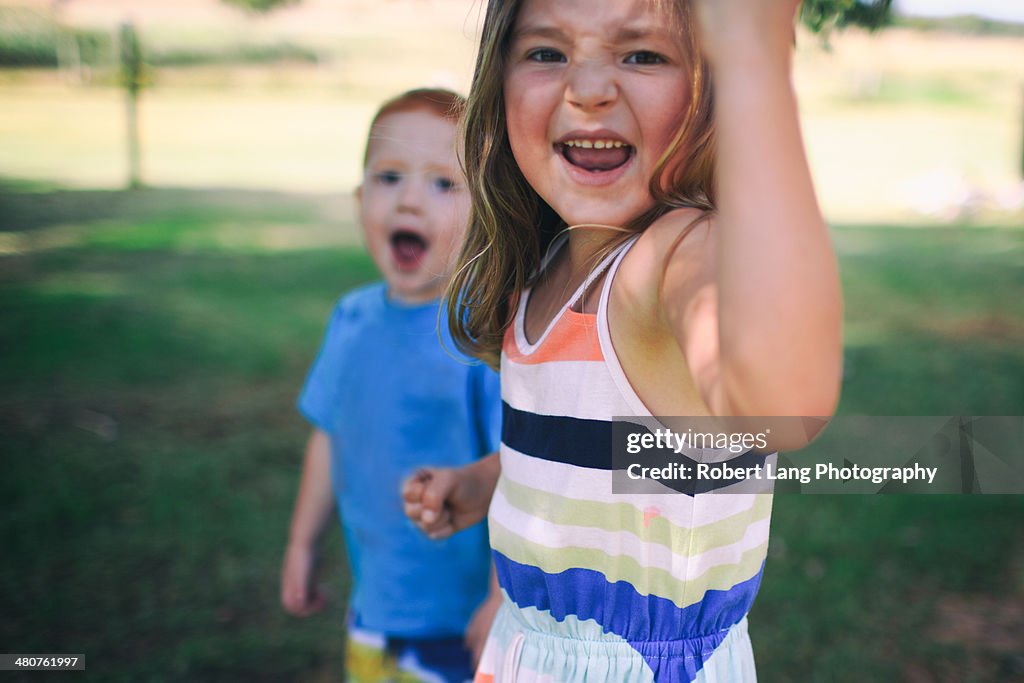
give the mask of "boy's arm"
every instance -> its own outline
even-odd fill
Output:
[[[715,220],[717,259],[713,287],[695,298],[687,311],[669,315],[706,403],[714,414],[831,416],[837,400],[841,370],[841,296],[835,255],[816,198],[800,132],[797,104],[790,77],[795,0],[699,0],[697,4],[702,47],[711,64],[714,81],[717,136],[716,185],[719,210]],[[694,367],[690,349],[701,342],[686,337],[713,328],[717,346],[708,367]],[[673,301],[671,267],[666,272],[665,302]]]
[[[502,602],[502,595],[497,579],[495,568],[492,561],[490,575],[490,585],[487,597],[482,602],[474,613],[467,627],[465,635],[465,643],[472,655],[472,659],[474,670],[479,664],[480,658],[496,614]]]
[[[304,459],[301,481],[292,516],[288,543],[283,562],[281,582],[281,601],[285,610],[297,616],[307,616],[321,610],[325,603],[324,597],[318,592],[314,583],[315,566],[319,541],[323,531],[334,510],[334,499],[330,475],[330,437],[322,430],[314,429],[307,443]]]

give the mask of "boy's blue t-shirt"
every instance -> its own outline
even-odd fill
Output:
[[[341,298],[333,310],[320,351],[298,401],[299,409],[313,425],[331,436],[332,481],[340,512],[353,579],[351,606],[362,627],[401,637],[430,637],[462,634],[473,611],[485,597],[488,587],[490,560],[488,539],[482,523],[442,541],[431,541],[405,517],[400,494],[400,484],[422,466],[462,466],[497,449],[500,439],[500,387],[497,373],[456,353],[445,324],[438,339],[438,300],[424,305],[407,305],[388,299],[385,282],[363,287]]]

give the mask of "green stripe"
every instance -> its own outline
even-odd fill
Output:
[[[708,590],[728,590],[736,584],[752,577],[759,571],[766,555],[767,541],[743,553],[738,562],[719,565],[688,581],[678,579],[665,570],[641,565],[632,557],[624,555],[613,556],[602,550],[576,547],[552,548],[530,541],[501,525],[492,516],[489,523],[492,547],[513,561],[536,567],[549,574],[555,574],[574,568],[591,569],[602,573],[609,582],[626,581],[643,595],[653,595],[670,600],[681,609],[700,601]]]
[[[692,556],[739,542],[751,524],[770,518],[773,497],[766,494],[748,494],[759,496],[753,506],[721,520],[697,527],[684,527],[671,523],[666,517],[659,515],[651,518],[645,528],[643,511],[628,503],[610,503],[569,498],[537,489],[502,477],[499,482],[499,489],[511,506],[531,516],[556,524],[598,529],[611,533],[626,531],[635,534],[644,541],[665,547],[674,552]],[[727,496],[740,494],[712,494],[705,494],[696,504],[713,503],[715,496]],[[667,503],[671,501],[672,494],[666,494]]]

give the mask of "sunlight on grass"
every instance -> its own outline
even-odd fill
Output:
[[[79,273],[75,274],[59,274],[35,283],[30,287],[32,291],[40,295],[58,295],[78,294],[92,298],[122,296],[128,293],[129,285],[125,278],[107,273]]]

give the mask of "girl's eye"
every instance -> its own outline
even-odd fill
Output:
[[[565,56],[557,50],[550,48],[538,48],[527,52],[527,58],[531,61],[546,63],[558,63],[566,61]]]
[[[397,183],[401,180],[401,174],[395,171],[382,171],[374,174],[374,180],[379,183],[385,185],[393,185]]]
[[[445,177],[439,177],[434,180],[434,186],[442,192],[446,193],[454,191],[456,189],[457,185],[453,179]]]
[[[666,59],[660,54],[651,51],[641,50],[628,55],[625,61],[627,64],[642,65],[653,65],[666,63]]]

